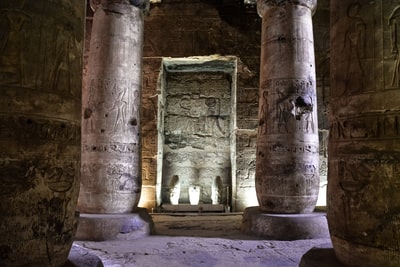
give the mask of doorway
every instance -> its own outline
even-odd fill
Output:
[[[230,207],[232,198],[235,197],[236,187],[236,137],[235,133],[236,125],[236,57],[209,56],[209,57],[173,58],[164,58],[159,78],[158,131],[157,184],[156,188],[157,196],[157,206],[173,206],[176,210],[185,211],[183,207],[192,208],[201,205],[203,209],[209,209],[213,211]]]

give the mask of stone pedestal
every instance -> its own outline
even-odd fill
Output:
[[[303,0],[297,1],[257,0],[258,13],[262,18],[262,31],[259,100],[259,120],[256,161],[256,190],[260,209],[266,212],[279,213],[309,213],[313,211],[317,200],[319,188],[319,149],[314,52],[313,45],[312,14],[316,6],[316,1]]]
[[[36,1],[0,1],[0,165],[0,266],[24,266],[37,267],[48,266],[59,267],[65,263],[72,244],[78,217],[75,212],[79,189],[81,141],[80,137],[81,123],[82,57],[84,38],[85,1],[80,0],[62,1],[38,0]]]
[[[75,240],[84,241],[95,241],[118,240],[131,240],[146,236],[154,232],[154,225],[151,216],[147,213],[146,209],[138,208],[136,213],[120,214],[81,214],[77,231],[75,236]]]
[[[321,238],[329,238],[328,224],[327,223],[326,214],[321,212],[316,212],[305,214],[280,214],[262,213],[261,209],[258,207],[250,207],[245,209],[241,227],[242,232],[273,240],[295,240]]]

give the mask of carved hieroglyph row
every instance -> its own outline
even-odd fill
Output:
[[[32,140],[44,142],[52,141],[53,142],[58,142],[66,144],[80,145],[81,128],[78,122],[74,122],[61,120],[57,120],[34,116],[18,115],[20,116],[11,116],[0,116],[0,140],[5,140],[13,136],[20,138],[23,140]]]

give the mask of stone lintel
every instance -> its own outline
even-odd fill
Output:
[[[283,241],[321,238],[328,238],[330,237],[328,229],[326,214],[322,212],[315,212],[307,214],[282,214],[262,213],[259,206],[246,208],[243,214],[243,218],[241,228],[242,232],[272,240],[285,240]]]
[[[136,213],[118,214],[97,214],[81,213],[80,215],[77,232],[75,236],[75,240],[80,241],[91,241],[126,240],[132,240],[146,236],[154,233],[154,224],[152,219],[145,208],[137,208]]]

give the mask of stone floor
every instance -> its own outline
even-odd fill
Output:
[[[150,236],[128,241],[89,242],[85,241],[74,242],[74,249],[81,249],[86,254],[97,255],[105,267],[129,267],[133,266],[148,267],[156,266],[169,267],[189,266],[194,267],[242,266],[255,267],[259,266],[270,267],[298,267],[302,256],[311,249],[316,247],[321,248],[332,246],[329,238],[307,240],[287,241],[264,240],[253,236],[243,234],[240,230],[242,213],[172,213],[168,214],[158,213],[151,215],[155,224],[155,234]],[[100,267],[101,263],[94,261],[87,261],[79,267],[93,266]]]

